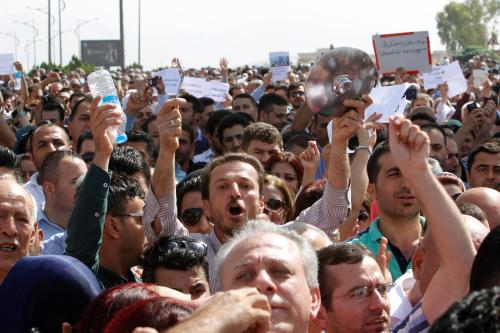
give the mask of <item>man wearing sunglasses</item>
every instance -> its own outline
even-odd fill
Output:
[[[304,86],[301,84],[290,84],[287,95],[288,99],[293,107],[293,110],[296,112],[301,105],[305,102],[305,93]]]
[[[267,123],[276,127],[280,131],[286,123],[287,110],[288,106],[288,102],[285,97],[279,95],[274,93],[265,94],[260,100],[258,108],[259,108],[259,121]]]

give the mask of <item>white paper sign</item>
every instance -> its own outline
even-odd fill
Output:
[[[433,89],[437,88],[438,85],[444,83],[445,81],[443,77],[443,76],[445,72],[444,67],[446,66],[432,66],[432,72],[430,73],[423,73],[422,75],[424,83],[424,87],[426,90]]]
[[[430,45],[427,31],[420,31],[418,32],[399,33],[395,34],[377,35],[372,36],[377,66],[382,73],[394,73],[398,67],[403,67],[408,72],[417,71],[421,73],[431,72],[432,59],[431,56]]]
[[[376,87],[371,90],[370,96],[374,102],[365,110],[365,120],[369,118],[375,112],[382,115],[382,118],[377,122],[384,123],[389,123],[389,116],[399,115],[403,115],[407,101],[404,95],[410,85],[408,82],[403,84],[390,86]]]
[[[225,101],[227,95],[230,87],[229,84],[217,81],[209,81],[205,83],[205,87],[204,89],[203,96],[206,97],[212,98],[215,102],[221,102]]]
[[[165,85],[165,88],[167,95],[171,95],[174,96],[178,94],[179,89],[181,82],[181,74],[179,69],[177,68],[168,68],[170,69],[165,69],[158,72],[152,74],[155,76],[161,77]]]
[[[488,72],[485,70],[479,69],[475,69],[473,70],[474,86],[477,88],[481,87],[483,82],[484,81],[488,80]]]
[[[287,80],[288,78],[288,74],[291,70],[289,52],[270,52],[269,55],[273,82]]]
[[[0,54],[0,75],[10,75],[15,73],[15,69],[13,64],[14,62],[14,54],[10,53],[6,54]]]
[[[466,91],[467,87],[467,82],[464,76],[461,68],[458,61],[455,61],[449,65],[444,67],[445,71],[443,75],[444,80],[448,83],[449,90],[448,94],[450,98],[451,98]]]
[[[205,87],[206,79],[202,78],[189,77],[185,77],[183,81],[182,88],[188,92],[190,94],[198,98],[203,97]]]

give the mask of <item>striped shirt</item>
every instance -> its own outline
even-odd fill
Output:
[[[422,308],[422,302],[419,302],[413,309],[409,315],[396,326],[392,332],[395,333],[424,333],[429,331],[430,327]]]
[[[196,240],[201,241],[208,245],[207,252],[207,258],[209,266],[209,281],[211,292],[222,290],[218,284],[218,278],[214,276],[214,268],[215,258],[220,247],[221,243],[213,231],[209,234],[190,234],[183,224],[177,219],[176,208],[176,197],[174,192],[163,198],[157,199],[150,188],[146,196],[145,205],[145,211],[143,219],[144,231],[149,243],[153,244],[159,236],[189,236]],[[350,202],[348,196],[348,189],[336,189],[327,181],[323,196],[310,207],[302,212],[293,223],[298,222],[307,223],[315,226],[323,230],[327,235],[331,236],[347,216],[349,211]],[[159,217],[161,228],[161,233],[157,236],[152,227],[155,217]]]

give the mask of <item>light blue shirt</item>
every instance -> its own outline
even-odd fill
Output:
[[[40,214],[38,221],[38,228],[43,230],[44,235],[44,239],[48,239],[52,237],[54,235],[60,233],[64,233],[65,229],[51,222],[45,214],[43,210],[42,211],[41,209]]]
[[[66,242],[67,234],[66,232],[62,232],[54,235],[41,243],[41,255],[63,255],[66,249]]]

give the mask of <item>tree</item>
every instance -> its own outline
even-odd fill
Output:
[[[497,16],[500,12],[500,0],[465,0],[464,3],[460,3],[452,1],[445,6],[443,10],[437,14],[436,18],[439,37],[448,50],[454,53],[464,48],[472,46],[483,47],[487,47],[487,24]]]

